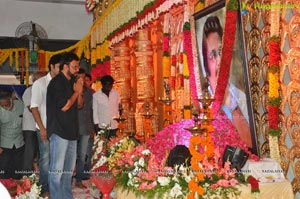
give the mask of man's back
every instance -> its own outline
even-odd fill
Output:
[[[46,127],[46,100],[47,88],[49,83],[51,79],[50,73],[49,72],[46,76],[39,78],[41,79],[36,80],[32,86],[32,92],[31,103],[31,107],[29,108],[35,108],[37,107],[40,113],[40,114],[44,127]],[[38,129],[38,126],[37,127]]]

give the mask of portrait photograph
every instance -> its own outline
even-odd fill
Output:
[[[224,97],[220,111],[223,111],[231,122],[241,138],[248,148],[257,153],[256,133],[255,130],[248,81],[248,75],[243,44],[242,35],[241,21],[237,20],[238,21],[231,61],[230,72]],[[195,34],[197,46],[199,67],[199,72],[202,94],[204,89],[204,85],[207,80],[209,84],[208,91],[213,98],[217,87],[218,78],[222,78],[222,74],[219,73],[221,64],[225,19],[226,12],[225,1],[220,1],[200,11],[194,15],[195,23]]]

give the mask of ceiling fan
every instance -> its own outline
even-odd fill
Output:
[[[67,4],[82,5],[86,4],[85,3],[85,1],[83,0],[15,0],[17,1],[30,2],[34,2],[49,3]]]

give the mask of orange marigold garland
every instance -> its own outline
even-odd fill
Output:
[[[193,136],[190,138],[190,142],[189,149],[192,156],[191,161],[191,166],[195,175],[191,181],[190,181],[188,186],[191,191],[188,197],[189,198],[193,198],[194,194],[196,193],[200,195],[204,195],[205,191],[197,182],[200,182],[204,180],[204,173],[203,173],[201,168],[198,164],[203,161],[205,157],[209,157],[207,158],[213,157],[214,153],[214,145],[211,134],[209,134],[213,128],[214,127],[210,128],[208,127],[213,125],[206,125],[207,132],[200,136]]]

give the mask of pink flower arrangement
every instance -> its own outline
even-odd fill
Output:
[[[193,120],[183,120],[179,122],[172,124],[168,126],[161,131],[157,132],[155,136],[147,141],[146,146],[147,144],[147,147],[155,156],[159,161],[163,160],[170,151],[173,148],[177,145],[185,145],[187,148],[189,145],[189,140],[191,136],[190,132],[184,129],[189,127],[193,125]]]
[[[194,122],[191,118],[190,120],[181,120],[180,122],[172,124],[163,129],[163,130],[156,133],[155,137],[151,138],[147,143],[147,147],[155,156],[159,160],[163,160],[168,152],[177,145],[185,145],[187,148],[189,145],[189,141],[192,133],[184,129],[194,126]],[[234,146],[242,149],[249,154],[250,159],[259,160],[258,156],[257,156],[249,151],[247,146],[241,139],[238,134],[233,125],[224,113],[220,111],[216,116],[213,122],[214,130],[212,133],[212,138],[214,142],[215,146],[219,146],[219,155],[217,156],[222,156],[227,145]]]

